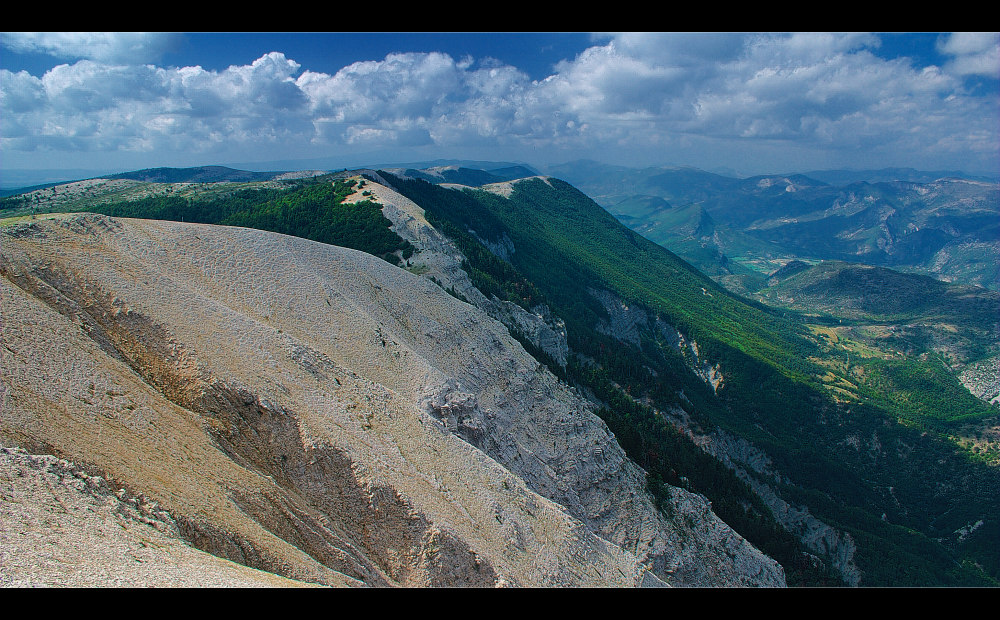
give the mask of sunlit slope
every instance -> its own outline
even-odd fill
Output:
[[[556,179],[538,177],[471,188],[396,179],[385,173],[388,183],[426,210],[426,222],[455,241],[462,254],[462,268],[482,294],[516,304],[565,321],[568,361],[553,363],[507,326],[533,356],[598,403],[602,417],[630,458],[651,475],[649,490],[659,503],[659,480],[703,494],[728,524],[783,565],[791,585],[825,585],[828,576],[794,563],[804,556],[788,539],[789,531],[805,544],[807,532],[775,530],[765,511],[722,465],[696,458],[702,449],[679,441],[664,427],[688,418],[703,438],[719,429],[753,443],[776,473],[767,483],[797,512],[802,507],[840,533],[846,577],[861,574],[860,585],[982,585],[999,576],[1000,560],[989,543],[1000,529],[1000,488],[995,471],[938,430],[912,425],[926,419],[964,419],[967,411],[943,417],[938,403],[914,400],[936,391],[934,378],[911,375],[909,365],[863,376],[891,380],[875,395],[857,375],[875,367],[827,338],[792,310],[775,310],[726,292],[675,255],[631,232],[575,188]],[[151,198],[110,208],[109,214],[191,221],[193,215],[214,223],[263,228],[361,249],[403,267],[418,266],[422,250],[399,244],[377,206],[356,211],[361,219],[341,217],[341,184],[322,190],[314,185],[331,179],[315,179],[284,192],[245,192],[204,201]],[[837,558],[814,545],[807,548],[830,566]],[[361,195],[385,182],[372,173],[369,187],[355,186]],[[384,249],[377,241],[385,236],[396,244]],[[690,346],[678,347],[678,329]]]
[[[589,288],[606,286],[626,300],[644,304],[718,356],[730,347],[768,364],[784,373],[806,380],[813,370],[804,360],[815,348],[801,327],[760,306],[729,293],[671,252],[623,226],[610,214],[577,189],[561,180],[534,178],[513,183],[510,197],[486,190],[455,192],[420,182],[401,182],[421,205],[423,199],[488,240],[507,234],[516,249],[510,261],[558,306],[568,310],[567,322],[590,325],[602,314],[596,303],[587,302]]]
[[[770,305],[796,310],[824,341],[823,364],[830,370],[827,382],[840,399],[858,400],[860,391],[866,392],[868,400],[880,401],[900,418],[954,436],[959,443],[979,444],[975,451],[994,463],[998,456],[992,440],[979,437],[996,423],[997,410],[978,400],[990,401],[989,390],[976,389],[984,379],[962,372],[996,356],[1000,349],[1000,293],[980,287],[945,283],[926,276],[902,273],[880,267],[834,261],[826,262],[773,276],[769,287],[761,291],[761,299]]]

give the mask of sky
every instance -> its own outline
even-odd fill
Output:
[[[1000,33],[191,33],[0,33],[0,173],[22,169],[78,169],[122,171],[161,166],[229,165],[256,170],[319,167],[332,168],[451,159],[521,162],[538,167],[584,159],[629,166],[687,165],[746,176],[824,169],[904,167],[1000,175]]]

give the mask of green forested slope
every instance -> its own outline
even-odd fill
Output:
[[[742,501],[743,510],[725,510],[722,505],[743,493],[732,480],[712,479],[705,464],[698,465],[649,408],[631,397],[645,397],[658,408],[683,407],[705,425],[716,425],[751,440],[768,453],[790,482],[781,492],[789,501],[807,504],[812,512],[853,537],[858,544],[856,560],[864,574],[862,585],[995,584],[999,564],[980,553],[981,544],[938,542],[976,518],[986,520],[977,533],[997,532],[1000,496],[997,473],[937,435],[900,422],[884,402],[861,395],[851,404],[832,400],[822,381],[824,350],[801,323],[729,294],[666,250],[628,230],[582,193],[557,179],[517,181],[509,198],[483,190],[452,191],[420,181],[394,180],[396,188],[426,209],[431,222],[447,222],[453,235],[472,231],[490,241],[506,235],[516,247],[510,261],[517,277],[533,283],[555,313],[566,321],[570,348],[580,356],[563,373],[570,381],[586,386],[608,404],[601,412],[629,454],[652,473],[651,490],[662,480],[674,484],[683,476],[695,490],[707,494],[722,516],[754,542],[787,564],[796,562],[796,550],[775,533],[754,533],[753,522],[774,523],[749,501]],[[716,395],[685,370],[678,356],[653,339],[637,347],[611,339],[594,329],[605,313],[589,289],[614,290],[625,302],[645,307],[698,342],[701,354],[724,369],[725,382]],[[790,570],[792,582],[821,583],[825,577],[804,566]],[[983,570],[970,563],[975,556]]]
[[[879,402],[897,417],[922,428],[953,436],[977,435],[1000,419],[1000,411],[974,396],[959,380],[958,373],[968,365],[1000,353],[1000,293],[975,286],[951,284],[924,276],[897,272],[886,268],[835,261],[779,272],[771,278],[771,286],[760,291],[761,299],[770,305],[802,312],[802,320],[813,324],[812,329],[824,338],[824,365],[829,371],[827,383],[835,386],[841,396],[856,400],[860,393],[868,401]],[[1000,462],[995,443],[986,442],[975,451],[993,464]]]
[[[689,168],[658,168],[632,169],[587,162],[573,162],[551,168],[555,175],[572,183],[623,220],[628,226],[671,249],[735,291],[753,290],[754,279],[729,277],[718,270],[734,263],[765,275],[790,258],[853,261],[920,272],[944,279],[997,289],[1000,193],[995,180],[959,178],[953,173],[927,173],[895,169],[848,173],[833,171],[828,176],[778,175],[738,179]],[[691,207],[710,215],[715,231],[706,235],[670,228]],[[670,203],[672,210],[635,209],[654,196]]]
[[[370,201],[342,204],[345,198],[356,191],[357,181],[348,179],[331,182],[303,181],[298,188],[289,190],[255,189],[241,191],[222,198],[194,200],[168,196],[159,196],[125,202],[109,203],[87,207],[88,211],[114,216],[194,222],[249,227],[297,236],[325,243],[362,250],[394,263],[399,263],[398,251],[406,258],[412,251],[412,247],[389,228],[390,222],[381,212],[381,206]]]

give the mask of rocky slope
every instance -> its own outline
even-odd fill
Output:
[[[960,381],[977,397],[992,404],[1000,404],[1000,354],[980,361],[967,367],[959,376]]]
[[[690,437],[694,443],[732,469],[766,504],[780,524],[799,538],[810,552],[826,558],[848,585],[858,586],[862,574],[854,563],[855,544],[849,533],[837,529],[815,517],[806,506],[790,504],[782,498],[778,488],[791,482],[787,478],[775,470],[769,456],[749,442],[717,428],[705,432],[683,409],[675,408],[660,412],[670,423]],[[639,344],[642,332],[653,331],[667,344],[680,353],[694,373],[714,391],[718,391],[725,381],[719,365],[711,365],[700,357],[697,344],[657,317],[651,315],[643,308],[628,304],[611,292],[604,290],[593,290],[592,294],[601,302],[608,314],[608,319],[600,322],[597,328],[621,341]]]
[[[176,522],[154,502],[130,496],[125,489],[113,490],[103,478],[90,475],[74,464],[50,455],[29,455],[22,450],[2,448],[0,455],[0,586],[19,587],[50,586],[92,587],[290,587],[310,585],[249,568],[193,548],[182,537]],[[356,583],[346,578],[344,585]]]
[[[640,585],[784,585],[783,570],[717,519],[704,498],[676,488],[670,520],[654,509],[644,489],[644,474],[624,454],[585,400],[561,384],[522,349],[501,323],[431,282],[363,253],[262,231],[202,225],[82,216],[7,227],[2,233],[2,316],[0,444],[73,461],[88,476],[98,476],[124,497],[139,498],[169,535],[207,553],[190,562],[225,560],[303,582],[333,585],[475,586]],[[3,478],[4,508],[25,523],[26,497],[29,477],[12,473]],[[5,563],[5,583],[62,583],[50,573]],[[420,211],[379,194],[380,201],[413,219],[413,236],[433,234],[420,224]],[[420,253],[428,267],[462,280],[442,245],[435,265],[432,251]],[[59,550],[80,534],[80,521],[65,521],[49,538]],[[24,545],[29,527],[4,530],[3,551]],[[233,573],[233,579],[257,580],[259,573]]]

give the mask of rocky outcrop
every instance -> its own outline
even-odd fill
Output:
[[[9,228],[2,233],[2,405],[0,444],[67,459],[169,515],[181,539],[215,556],[298,581],[335,585],[719,585],[784,585],[783,570],[717,519],[704,498],[676,488],[674,517],[659,514],[644,491],[645,475],[625,455],[587,403],[524,352],[505,326],[431,282],[364,253],[266,232],[216,226],[117,219],[84,214]],[[451,264],[443,260],[428,267],[444,275]]]
[[[706,499],[698,495],[677,503],[688,508],[675,510],[675,523],[667,523],[649,503],[644,491],[644,473],[637,469],[617,446],[603,422],[589,414],[593,405],[536,364],[533,373],[515,373],[515,382],[503,385],[496,393],[499,405],[485,413],[452,383],[431,390],[454,395],[463,405],[442,408],[451,412],[450,427],[526,480],[530,487],[566,506],[578,517],[594,511],[583,503],[604,506],[607,512],[588,523],[603,535],[647,558],[658,574],[676,583],[697,584],[707,574],[691,567],[699,556],[715,555],[702,541],[728,539],[731,550],[745,553],[752,547],[715,518],[707,521],[701,518],[710,508]],[[369,182],[365,187],[383,207],[383,211],[394,224],[394,230],[421,250],[412,261],[423,275],[456,292],[512,329],[528,335],[530,340],[564,366],[568,355],[564,324],[542,306],[530,314],[514,304],[484,297],[460,268],[462,256],[452,243],[426,222],[421,207],[384,185]],[[719,369],[698,358],[697,344],[687,341],[661,319],[654,324],[678,350],[685,354],[713,388],[722,384]],[[617,471],[627,467],[634,468],[625,491],[614,477],[608,478],[607,469]],[[759,565],[752,573],[772,585],[783,580],[754,560]],[[556,438],[551,448],[537,440],[538,429],[550,429],[553,421],[563,426],[544,432]],[[603,431],[596,437],[579,436],[579,430],[592,427],[594,421]],[[708,528],[692,536],[687,530],[691,522]],[[644,521],[646,525],[615,533],[624,524]],[[566,424],[581,412],[588,412],[585,423]],[[489,388],[477,379],[470,380],[482,396]],[[466,368],[479,369],[496,361],[485,359]],[[526,429],[524,439],[511,434],[511,429]],[[476,443],[476,437],[493,437],[492,442]],[[582,501],[575,489],[584,489],[588,499]],[[532,377],[532,386],[519,385],[525,377]],[[745,578],[741,585],[753,583],[759,578]],[[526,400],[518,401],[513,396],[527,393]],[[563,483],[552,485],[553,473]],[[727,563],[731,561],[716,555],[716,561]],[[607,477],[602,485],[593,482]],[[722,524],[718,532],[708,531]],[[438,394],[437,401],[448,400]],[[498,419],[497,412],[508,414]]]
[[[854,562],[856,546],[849,534],[838,530],[819,520],[804,506],[790,504],[782,499],[776,488],[778,484],[790,482],[773,468],[770,457],[746,441],[718,429],[706,432],[692,422],[684,410],[676,409],[666,413],[665,417],[703,450],[718,459],[749,485],[771,510],[777,522],[802,541],[807,549],[828,561],[847,583],[855,586],[860,582],[861,574]],[[691,371],[714,390],[722,386],[724,379],[720,366],[702,358],[696,342],[688,339],[675,328],[638,305],[627,303],[610,291],[593,289],[590,293],[601,302],[608,316],[597,325],[598,330],[619,340],[640,346],[643,335],[657,337],[658,341],[682,355]]]
[[[992,404],[1000,404],[1000,356],[994,356],[968,365],[958,376],[959,380],[972,394],[981,399]]]
[[[853,560],[857,549],[855,542],[849,533],[837,529],[815,517],[806,506],[792,504],[783,499],[777,489],[780,484],[790,484],[789,480],[774,468],[770,457],[744,439],[736,437],[720,429],[715,429],[709,433],[697,432],[682,411],[674,411],[670,416],[671,421],[705,451],[714,456],[735,472],[737,476],[746,482],[771,511],[778,523],[802,542],[805,547],[832,566],[848,585],[858,586],[863,575]]]
[[[367,180],[365,189],[371,193],[371,197],[364,197],[359,193],[347,200],[369,198],[383,205],[383,213],[392,223],[392,229],[419,250],[410,260],[407,268],[439,284],[443,289],[455,291],[469,302],[523,337],[550,356],[564,368],[568,359],[568,347],[565,323],[553,315],[547,306],[539,305],[529,311],[511,302],[484,296],[476,287],[461,266],[465,257],[453,242],[430,225],[425,218],[423,208],[384,184],[373,180],[382,179],[377,173],[366,171]],[[517,250],[506,234],[499,242],[486,244],[496,256],[506,259]]]
[[[639,347],[644,334],[652,336],[683,357],[689,369],[716,392],[723,385],[724,378],[719,364],[712,364],[701,356],[696,342],[687,338],[674,327],[658,316],[654,316],[648,310],[637,304],[629,304],[612,292],[605,290],[591,289],[590,293],[599,300],[609,316],[596,325],[597,330],[622,342],[627,342]]]

